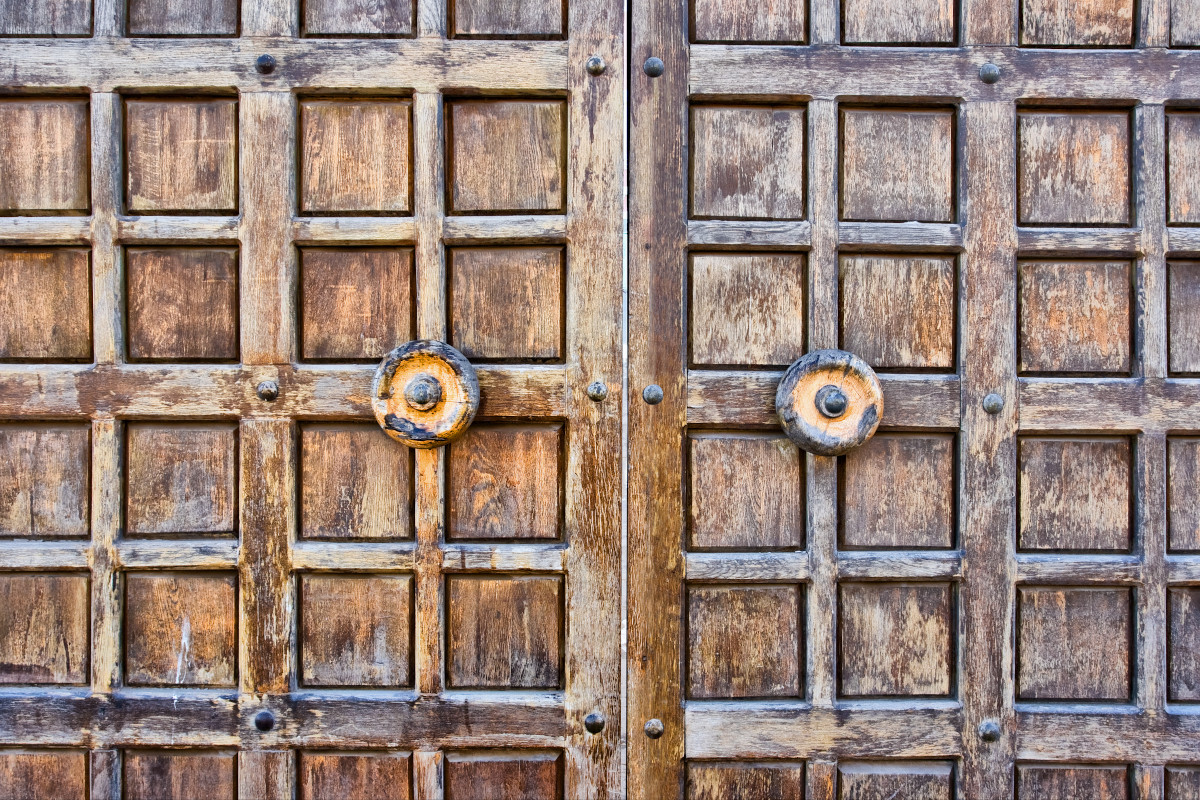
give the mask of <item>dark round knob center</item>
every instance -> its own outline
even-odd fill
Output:
[[[404,396],[408,405],[415,410],[424,411],[431,410],[442,398],[442,388],[439,382],[432,376],[423,373],[413,378],[405,388]]]
[[[815,399],[816,408],[824,416],[831,419],[843,416],[849,404],[849,399],[842,389],[833,385],[826,385],[817,392]]]

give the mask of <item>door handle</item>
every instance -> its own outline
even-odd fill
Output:
[[[875,433],[883,414],[883,395],[880,381],[871,367],[855,355],[841,350],[827,349],[810,352],[794,362],[785,373],[777,388],[776,407],[785,434],[801,448],[818,455],[835,456],[843,454],[865,443]]]
[[[407,446],[420,449],[430,449],[444,446],[462,434],[469,427],[479,407],[480,391],[475,368],[458,350],[445,343],[432,340],[414,340],[398,347],[385,356],[376,370],[372,387],[372,406],[377,422],[390,437]]]

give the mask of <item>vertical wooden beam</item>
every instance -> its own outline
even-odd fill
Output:
[[[414,765],[414,794],[415,800],[444,800],[444,754],[439,751],[418,750],[413,753]]]
[[[92,643],[90,658],[92,691],[98,694],[109,694],[120,685],[120,663],[122,624],[122,582],[118,567],[116,544],[122,517],[122,428],[114,419],[95,419],[91,426],[91,522],[92,540],[90,552],[91,578]]]
[[[247,800],[292,800],[294,793],[294,777],[295,771],[292,751],[254,751],[246,750],[238,753],[238,796]]]
[[[1017,43],[1017,30],[1019,6],[1022,0],[1007,0],[1001,3],[994,0],[964,0],[962,7],[964,18],[961,28],[963,35],[963,45],[1013,45]]]
[[[1133,777],[1134,789],[1133,800],[1165,800],[1165,768],[1161,765],[1135,765],[1133,769]]]
[[[293,37],[299,34],[299,3],[294,0],[252,0],[241,3],[241,36],[284,36]]]
[[[810,0],[809,12],[810,28],[808,39],[810,44],[840,44],[840,18],[841,4],[839,0]]]
[[[92,241],[93,351],[96,364],[113,364],[123,360],[124,353],[122,312],[123,284],[123,267],[116,241],[116,217],[120,213],[123,194],[121,169],[122,113],[120,96],[112,93],[94,93],[90,99],[91,133],[91,193],[92,213],[91,236]]]
[[[120,37],[124,35],[127,4],[126,0],[93,0],[93,35],[98,38],[103,37]]]
[[[89,800],[121,800],[121,753],[117,750],[106,750],[92,750],[89,754],[89,778],[90,790],[88,796]]]
[[[834,800],[836,789],[837,775],[836,762],[822,760],[813,760],[807,765],[805,774],[806,784],[804,796],[807,800]]]

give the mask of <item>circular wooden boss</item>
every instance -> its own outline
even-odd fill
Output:
[[[811,352],[793,363],[786,372],[777,389],[776,408],[784,431],[791,440],[806,451],[825,456],[840,455],[864,443],[874,434],[883,415],[883,397],[881,385],[875,373],[864,361],[848,352],[830,349]],[[830,416],[828,403],[824,412],[818,406],[831,394],[845,401],[841,412]]]
[[[372,407],[379,424],[390,437],[410,447],[428,449],[443,446],[462,434],[471,423],[479,407],[480,391],[475,369],[459,351],[444,343],[431,340],[416,340],[396,348],[383,359],[376,371],[372,391]],[[422,403],[414,402],[413,397],[433,397],[436,401]],[[408,391],[410,386],[424,391]]]

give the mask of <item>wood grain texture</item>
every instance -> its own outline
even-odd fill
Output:
[[[90,210],[89,179],[90,114],[88,101],[80,99],[26,99],[6,98],[0,102],[0,215],[27,214],[84,213]]]
[[[301,612],[301,681],[304,686],[349,687],[406,687],[412,685],[413,585],[411,576],[302,575],[300,581]]]
[[[1166,115],[1167,135],[1167,200],[1168,222],[1172,224],[1200,224],[1200,166],[1200,114],[1175,112]]]
[[[451,0],[451,31],[455,37],[484,38],[549,38],[562,36],[566,30],[567,4],[561,0]]]
[[[951,764],[943,762],[926,762],[856,763],[851,762],[838,765],[838,800],[885,800],[902,797],[906,800],[950,800],[954,795],[954,769]]]
[[[1168,646],[1167,660],[1168,664],[1168,699],[1175,701],[1200,701],[1200,588],[1192,586],[1171,587],[1167,590],[1168,630],[1167,636]]]
[[[91,272],[90,252],[83,248],[11,249],[0,249],[0,361],[90,361],[92,356]]]
[[[1131,343],[1133,275],[1131,262],[1051,261],[1021,261],[1018,265],[1019,321],[1018,325],[1019,369],[1026,374],[1067,374],[1128,373],[1131,368]]]
[[[303,752],[299,753],[299,774],[298,797],[302,800],[374,800],[385,796],[391,800],[409,800],[412,796],[412,755],[408,753],[342,752]]]
[[[946,110],[895,110],[848,108],[841,111],[841,174],[840,219],[851,221],[950,222],[955,221],[954,114]]]
[[[951,0],[918,0],[904,4],[866,0],[845,0],[842,5],[842,37],[845,44],[953,44],[956,38],[956,3]]]
[[[1022,438],[1018,445],[1018,547],[1027,550],[1051,550],[1127,552],[1131,546],[1132,448],[1128,437],[1090,439],[1052,438]]]
[[[6,466],[0,477],[0,536],[37,538],[86,537],[90,530],[90,438],[88,427],[76,425],[32,425],[0,424],[0,462]]]
[[[955,437],[949,433],[938,435],[880,433],[844,457],[841,488],[840,541],[842,547],[854,549],[892,548],[949,548],[955,545],[955,498],[956,476]]]
[[[0,36],[18,36],[22,37],[45,36],[59,37],[66,36],[89,36],[92,28],[92,0],[0,0]]]
[[[1026,764],[1016,766],[1016,780],[1018,796],[1023,800],[1056,800],[1069,797],[1087,797],[1096,800],[1124,800],[1129,797],[1128,770],[1125,766],[1047,766]]]
[[[38,574],[0,573],[0,684],[84,684],[88,683],[90,614],[88,577],[82,574]]]
[[[1133,631],[1130,589],[1115,587],[1026,587],[1018,587],[1017,634],[1017,698],[1024,700],[1067,701],[1127,701],[1130,697],[1132,671],[1131,638]]]
[[[129,0],[128,7],[127,30],[129,36],[237,36],[238,30],[240,0]]]
[[[690,762],[687,768],[686,779],[687,783],[686,796],[688,800],[756,800],[760,798],[771,798],[775,800],[804,800],[805,773],[804,764],[786,763]]]
[[[46,798],[88,798],[88,755],[85,751],[69,750],[0,750],[0,796],[8,800],[42,800]]]
[[[447,613],[447,685],[456,688],[559,688],[562,680],[563,621],[562,617],[563,583],[560,577],[498,577],[452,576],[446,579]]]
[[[561,537],[561,455],[564,431],[560,425],[474,425],[451,447],[447,467],[447,538],[461,540],[553,540]]]
[[[1170,0],[1170,41],[1172,46],[1181,47],[1194,47],[1200,45],[1200,9],[1197,5],[1195,0]]]
[[[298,190],[301,214],[321,214],[389,213],[406,215],[412,213],[412,104],[410,100],[389,99],[301,100],[299,129],[300,173]]]
[[[1200,800],[1200,768],[1190,767],[1166,767],[1165,772],[1165,794],[1166,800]]]
[[[561,212],[566,201],[564,133],[566,128],[566,110],[563,101],[456,101],[447,104],[447,209],[449,213]]]
[[[126,255],[128,350],[130,361],[235,361],[239,359],[238,254],[235,248],[127,248]]]
[[[1171,437],[1167,441],[1168,550],[1176,552],[1200,552],[1200,509],[1194,501],[1200,491],[1200,439],[1180,437]]]
[[[713,366],[767,365],[786,366],[805,353],[805,309],[806,261],[803,255],[712,255],[695,255],[691,260],[689,323],[691,362],[696,365]]]
[[[741,106],[720,106],[698,105],[691,108],[691,187],[690,216],[699,218],[766,219],[803,219],[806,215],[804,184],[806,150],[805,141],[806,115],[803,107]]]
[[[415,338],[413,287],[413,252],[411,248],[364,249],[300,248],[301,307],[300,311],[301,355],[304,360],[329,361],[377,361],[395,347]]]
[[[1130,192],[1130,116],[1124,111],[1057,111],[1025,110],[1018,113],[1018,221],[1030,225],[1128,225],[1131,221]]]
[[[690,483],[689,548],[697,550],[748,550],[803,549],[805,540],[805,523],[802,463],[799,449],[785,437],[774,434],[718,433],[698,433],[689,437],[689,479]]]
[[[801,0],[773,0],[765,4],[756,4],[749,2],[731,2],[720,0],[691,0],[691,28],[693,41],[709,43],[804,44],[806,37],[806,4]]]
[[[238,210],[238,102],[233,99],[212,98],[200,100],[164,99],[129,99],[125,104],[126,205],[131,213],[184,213],[233,214]]]
[[[231,687],[236,685],[237,659],[237,579],[234,573],[177,572],[173,573],[130,573],[125,578],[125,628],[124,632],[125,680],[130,685],[153,686],[204,686]]]
[[[1135,5],[1133,0],[1082,0],[1076,3],[1065,0],[1021,0],[1021,18],[1020,41],[1022,45],[1045,46],[1127,47],[1133,44],[1134,13]]]
[[[123,758],[123,787],[125,800],[194,800],[199,797],[214,800],[233,800],[236,796],[236,756],[231,753],[176,751],[163,750],[159,751],[127,751]]]
[[[448,753],[445,760],[445,800],[561,800],[563,791],[564,756],[558,752],[479,751],[463,753]]]
[[[132,535],[191,534],[231,534],[236,528],[236,430],[230,425],[131,423],[126,428],[126,529]]]
[[[1167,299],[1168,361],[1169,371],[1174,374],[1200,374],[1200,261],[1172,261],[1167,264]]]
[[[345,540],[400,540],[413,538],[413,458],[409,450],[393,443],[373,424],[307,424],[300,428],[300,534],[302,538]]]
[[[803,696],[804,673],[803,614],[800,590],[795,586],[758,586],[749,587],[731,586],[690,586],[687,591],[687,696],[694,699],[796,697]]]
[[[305,0],[302,4],[302,20],[303,32],[310,36],[408,36],[413,34],[415,21],[415,3],[411,0]]]
[[[562,248],[545,247],[541,248],[453,248],[448,251],[450,342],[472,361],[556,361],[562,357],[565,302],[563,254]]]

